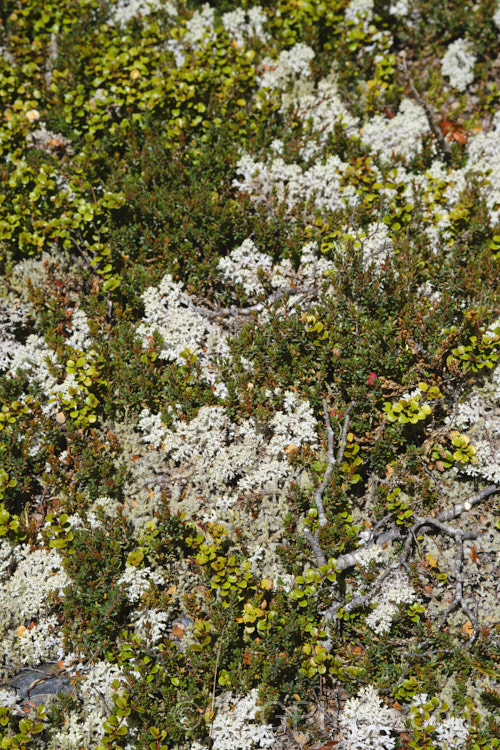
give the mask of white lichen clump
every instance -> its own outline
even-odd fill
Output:
[[[84,311],[80,308],[77,308],[72,311],[68,311],[68,316],[70,312],[71,314],[66,324],[66,328],[72,333],[66,341],[66,344],[78,350],[87,351],[90,347],[92,343],[88,321],[88,317]]]
[[[274,198],[280,203],[284,203],[289,214],[299,204],[311,201],[315,207],[333,211],[343,208],[352,207],[360,201],[353,185],[342,185],[342,178],[349,166],[336,155],[329,156],[324,163],[320,158],[307,169],[293,163],[287,164],[281,156],[267,161],[260,161],[246,153],[237,162],[236,169],[239,178],[233,181],[233,186],[243,192],[248,193],[252,201],[257,204],[271,204]]]
[[[149,641],[153,646],[163,639],[168,626],[170,617],[168,613],[154,608],[136,610],[132,613],[131,618],[134,628],[136,634],[142,638]]]
[[[489,482],[500,483],[500,465],[498,459],[500,451],[500,421],[498,417],[500,410],[500,365],[497,364],[491,375],[482,386],[473,388],[471,392],[463,401],[459,402],[453,422],[450,426],[468,434],[476,451],[476,463],[467,463],[460,467],[460,471],[471,477],[480,477]],[[492,327],[497,328],[498,321]]]
[[[265,25],[267,21],[267,17],[265,12],[261,6],[254,6],[245,11],[241,8],[227,12],[222,15],[222,22],[225,29],[230,37],[238,47],[244,47],[247,41],[253,37],[264,43],[268,40],[269,36],[265,30]]]
[[[256,569],[268,572],[277,564],[276,545],[283,537],[283,528],[280,519],[287,508],[287,489],[291,481],[300,481],[300,472],[291,465],[288,456],[290,448],[294,451],[305,445],[317,447],[317,421],[308,402],[301,399],[293,391],[282,393],[283,407],[277,411],[267,424],[260,424],[253,418],[235,424],[230,421],[222,407],[202,407],[195,418],[187,423],[174,418],[171,429],[164,425],[158,415],[152,415],[146,408],[140,415],[138,425],[144,444],[158,447],[158,456],[164,460],[164,478],[170,475],[171,499],[170,504],[172,512],[181,511],[204,522],[222,522],[230,531],[237,527],[246,540],[248,556],[253,557]],[[240,501],[245,497],[258,499],[252,521]],[[189,478],[188,493],[181,492],[185,482],[184,476]],[[161,497],[161,488],[151,487],[151,492]]]
[[[253,241],[249,237],[237,248],[230,252],[228,256],[220,260],[218,268],[224,280],[232,285],[241,284],[246,294],[251,298],[266,291],[263,280],[268,282],[275,289],[296,289],[300,287],[309,288],[323,279],[325,273],[333,269],[333,263],[318,255],[318,245],[315,241],[307,243],[303,246],[301,254],[301,263],[296,272],[290,259],[285,259],[277,264],[273,264],[272,258],[268,255],[259,251]]]
[[[468,161],[465,171],[475,177],[479,177],[482,182],[482,193],[488,207],[490,216],[490,222],[493,226],[500,220],[500,111],[493,117],[492,128],[488,133],[479,133],[469,140],[467,147]]]
[[[103,721],[109,717],[109,707],[113,705],[113,699],[116,693],[112,683],[124,676],[120,668],[110,662],[98,661],[91,665],[78,663],[68,667],[67,674],[72,675],[78,688],[78,692],[83,701],[84,711],[68,713],[63,725],[52,734],[47,750],[73,750],[77,747],[95,747],[104,736]]]
[[[161,573],[150,568],[146,567],[138,568],[128,564],[124,572],[118,580],[116,585],[121,588],[125,588],[128,601],[132,604],[140,602],[142,596],[151,588],[151,583],[156,586],[160,586],[164,584],[164,579]]]
[[[410,0],[395,0],[395,2],[391,2],[389,9],[389,13],[396,16],[400,18],[405,18],[408,16],[410,8]]]
[[[272,747],[276,741],[272,726],[259,722],[258,690],[254,688],[249,694],[240,698],[233,697],[231,693],[220,695],[216,702],[217,710],[212,727],[213,750],[251,750]]]
[[[141,296],[144,303],[145,312],[141,323],[137,326],[136,333],[142,340],[143,349],[148,349],[151,345],[153,334],[157,333],[162,337],[164,345],[159,354],[160,359],[171,361],[182,367],[191,355],[196,355],[202,375],[206,382],[213,386],[216,395],[225,396],[226,390],[218,375],[217,361],[220,357],[230,355],[225,333],[216,325],[208,320],[196,307],[188,295],[182,291],[182,284],[175,282],[170,274],[165,274],[158,287],[148,287]]]
[[[442,750],[459,750],[465,746],[469,737],[469,730],[466,720],[462,717],[445,716],[440,718],[435,728],[431,733],[433,737],[437,742]],[[436,721],[432,713],[436,707],[431,704],[427,694],[418,694],[413,697],[410,707],[412,715],[412,725],[424,729],[430,726],[436,725]]]
[[[171,2],[159,0],[119,0],[111,7],[110,16],[107,22],[112,26],[124,26],[131,20],[139,16],[143,18],[151,14],[151,12],[159,8],[164,9],[170,16],[175,16],[177,12],[175,5]]]
[[[450,86],[462,92],[474,81],[474,66],[477,58],[474,52],[471,42],[463,38],[458,39],[449,46],[441,62],[441,68],[443,76],[447,76],[449,79]]]
[[[59,597],[64,597],[64,590],[71,582],[62,567],[62,560],[56,549],[48,551],[41,548],[31,552],[29,545],[18,545],[12,548],[8,542],[3,541],[0,550],[0,568],[2,578],[0,582],[0,663],[16,661],[20,663],[38,664],[47,659],[60,659],[63,653],[61,633],[56,619],[51,613],[53,608],[50,601],[51,593],[57,593]]]
[[[463,748],[465,745],[469,736],[469,731],[465,724],[465,718],[457,718],[449,717],[442,720],[435,731],[436,738],[438,742],[443,748],[443,750],[451,750],[457,748]]]
[[[396,710],[384,706],[372,685],[360,689],[357,698],[351,698],[346,702],[339,721],[341,739],[338,746],[339,750],[365,750],[369,748],[373,750],[393,750],[396,743],[394,733],[403,728],[402,719]]]
[[[409,582],[407,576],[402,570],[398,570],[389,576],[385,582],[381,594],[372,602],[377,605],[373,611],[366,617],[366,623],[373,631],[379,635],[390,632],[393,621],[397,615],[401,604],[411,604],[416,601],[416,593],[413,587]]]
[[[22,346],[16,339],[16,329],[20,328],[26,323],[28,310],[27,306],[14,300],[0,298],[0,372],[5,371],[10,365],[16,353],[20,350]]]
[[[498,2],[493,17],[493,21],[495,24],[498,30],[500,30],[500,2]]]
[[[315,146],[311,140],[303,147],[302,152],[305,157],[317,154],[326,140],[329,133],[333,132],[336,123],[340,122],[345,130],[350,133],[354,133],[358,125],[358,119],[351,115],[338,94],[337,77],[335,73],[331,73],[330,75],[320,80],[316,87],[313,81],[305,78],[300,79],[289,93],[283,92],[281,111],[286,113],[292,109],[303,122],[309,122],[313,133],[318,133],[319,145]]]
[[[364,125],[360,132],[362,141],[378,153],[383,160],[390,160],[392,154],[411,158],[420,153],[422,146],[422,137],[429,132],[429,124],[423,108],[409,99],[402,99],[398,114],[391,118],[387,118],[381,115],[376,115]]]
[[[389,227],[386,224],[378,222],[373,222],[364,230],[360,230],[355,233],[353,237],[354,241],[354,249],[361,249],[363,267],[373,263],[377,267],[381,267],[387,260],[393,248],[393,244],[390,235]],[[347,236],[352,236],[347,233]]]
[[[310,64],[315,55],[314,51],[309,47],[302,43],[298,43],[288,50],[283,50],[276,61],[266,56],[262,62],[261,67],[262,74],[259,80],[260,89],[273,89],[283,90],[301,78],[307,78],[310,74]]]
[[[350,0],[345,12],[345,17],[346,21],[357,25],[362,25],[363,30],[367,31],[374,12],[374,0]]]
[[[254,242],[249,237],[237,248],[232,251],[229,256],[220,260],[218,266],[219,270],[226,281],[230,281],[233,285],[237,284],[241,284],[246,294],[251,297],[263,291],[263,286],[259,278],[259,272],[269,277],[273,265],[272,258],[264,253],[259,252]]]
[[[387,562],[391,554],[391,550],[389,546],[384,546],[377,544],[373,544],[368,547],[360,546],[355,553],[356,564],[358,564],[364,569],[369,569],[372,564],[380,565]],[[371,532],[365,532],[369,535]]]

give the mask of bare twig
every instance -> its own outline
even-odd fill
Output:
[[[318,516],[318,523],[320,527],[326,526],[328,522],[324,508],[323,497],[326,488],[331,478],[334,467],[342,461],[347,441],[347,437],[351,410],[355,406],[355,402],[351,402],[346,411],[340,446],[337,458],[335,458],[334,451],[334,436],[329,416],[327,403],[324,399],[323,404],[323,411],[327,432],[328,442],[327,453],[328,463],[323,480],[314,494],[314,500],[316,505]],[[317,534],[306,528],[304,534],[314,553],[318,565],[326,565],[326,558],[319,542]]]
[[[490,485],[464,503],[455,506],[451,509],[440,514],[435,518],[430,517],[422,518],[417,517],[409,529],[395,526],[385,534],[380,535],[374,544],[386,543],[400,539],[407,533],[404,549],[402,554],[396,562],[380,573],[370,591],[366,594],[355,597],[345,604],[336,602],[323,613],[325,624],[334,619],[341,606],[348,612],[367,605],[377,593],[389,575],[402,566],[406,567],[413,541],[416,540],[417,534],[427,527],[436,529],[454,538],[457,544],[457,555],[455,565],[455,571],[456,589],[453,601],[445,614],[446,618],[457,605],[466,613],[473,625],[475,633],[474,640],[480,630],[476,620],[469,616],[470,612],[463,598],[463,584],[461,572],[461,566],[463,558],[463,541],[467,539],[475,539],[480,535],[476,532],[460,530],[446,525],[446,521],[452,520],[500,489],[495,485]],[[335,571],[339,574],[359,563],[359,553],[354,552],[339,557],[335,564]],[[323,643],[327,649],[332,644],[327,641]]]
[[[214,674],[212,690],[211,711],[213,717],[215,712],[216,689],[217,685],[217,679],[219,663],[225,628],[223,628],[219,641],[218,646],[216,660],[214,670]],[[213,726],[213,718],[212,720],[210,726],[209,737],[212,738]]]
[[[245,307],[238,307],[234,306],[228,307],[220,307],[210,310],[200,305],[196,305],[190,301],[189,304],[190,307],[209,319],[221,317],[227,317],[248,316],[255,312],[260,312],[264,309],[266,305],[270,305],[284,298],[287,294],[291,296],[303,295],[307,297],[317,295],[320,290],[316,287],[287,287],[276,292],[268,296],[265,302],[261,302]]]
[[[303,533],[307,540],[316,558],[318,566],[322,566],[326,564],[326,558],[322,550],[318,540],[317,535],[312,532],[309,528],[305,528]]]
[[[450,509],[441,513],[437,516],[437,520],[445,523],[456,518],[461,515],[463,512],[471,510],[471,508],[478,504],[488,497],[498,492],[500,489],[497,485],[490,485],[463,503],[455,505]]]
[[[468,646],[472,645],[480,632],[480,628],[477,619],[471,611],[463,597],[463,577],[462,573],[463,557],[463,540],[467,538],[471,538],[469,534],[460,530],[455,530],[454,534],[456,543],[456,552],[454,560],[455,593],[452,601],[444,613],[438,626],[440,630],[445,625],[450,614],[458,607],[462,610],[470,622],[473,628],[473,632],[468,642]],[[476,537],[480,534],[475,534]]]
[[[446,523],[458,517],[488,497],[498,492],[500,489],[497,485],[490,485],[463,503],[455,505],[451,508],[441,513],[435,518],[428,518],[429,523],[434,522]],[[367,542],[365,548],[374,544],[385,544],[402,539],[406,528],[393,524],[391,528],[377,536],[373,533],[371,538]],[[348,562],[349,555],[340,557],[337,561],[337,569],[340,565],[344,570],[344,559]],[[414,519],[421,526],[427,525],[422,522],[426,519]],[[352,567],[352,564],[345,567]]]
[[[340,464],[343,459],[347,441],[347,436],[349,427],[350,417],[350,413],[353,408],[356,404],[356,402],[352,401],[347,408],[345,416],[344,426],[342,431],[341,444],[337,458],[337,464]]]
[[[327,523],[323,502],[323,494],[329,482],[336,462],[334,454],[334,437],[331,425],[326,401],[323,401],[323,412],[327,431],[328,441],[327,455],[328,463],[323,480],[314,494],[314,500],[317,508],[319,525],[324,527]]]
[[[323,410],[328,438],[328,447],[327,451],[328,465],[322,482],[314,494],[314,499],[318,512],[318,520],[320,526],[326,526],[327,520],[323,503],[323,495],[332,475],[334,466],[341,464],[345,450],[350,418],[350,413],[356,402],[351,402],[346,411],[340,446],[337,458],[334,455],[334,438],[327,407],[326,401],[323,401]]]
[[[406,63],[406,56],[403,51],[402,59],[398,66],[403,73],[404,77],[408,84],[413,97],[417,100],[418,104],[423,108],[427,118],[429,126],[436,140],[446,162],[449,162],[451,154],[451,148],[449,143],[445,138],[440,128],[436,125],[431,107],[421,95],[416,88]]]

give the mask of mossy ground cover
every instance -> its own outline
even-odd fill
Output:
[[[500,270],[500,8],[495,1],[430,3],[423,0],[247,3],[77,0],[6,0],[0,11],[0,630],[0,747],[190,750],[319,747],[432,750],[497,748],[500,735],[499,489],[500,485]],[[20,668],[48,665],[74,682],[74,691],[43,707],[8,687]]]

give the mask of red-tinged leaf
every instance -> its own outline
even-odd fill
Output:
[[[476,547],[472,546],[471,551],[471,558],[474,564],[475,563],[476,563],[479,558],[475,550],[475,548]]]
[[[433,587],[430,585],[426,585],[422,588],[428,593],[432,593],[433,591]]]
[[[453,140],[462,144],[466,144],[468,140],[468,135],[464,133],[458,131],[454,131],[454,132],[450,134],[450,138]]]
[[[250,665],[251,663],[251,656],[249,653],[245,653],[243,657],[243,660],[246,665]]]
[[[448,135],[447,134],[452,131],[456,129],[456,124],[448,120],[444,119],[439,122],[439,126],[443,134],[444,135]]]

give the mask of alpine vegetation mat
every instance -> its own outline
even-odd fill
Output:
[[[497,0],[356,0],[199,3],[185,0],[3,0],[0,17],[0,749],[61,750],[487,750],[500,747],[500,7]]]

